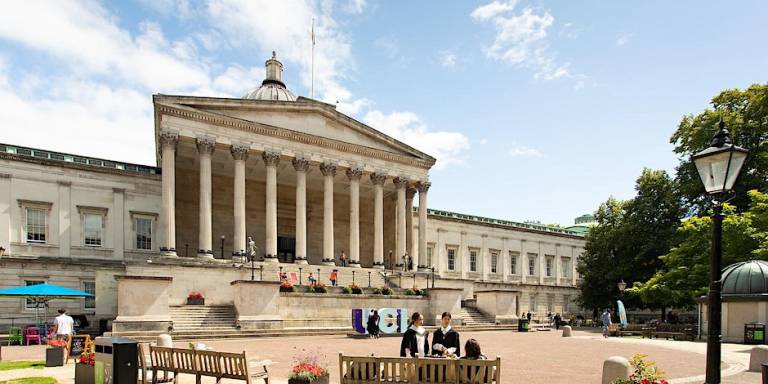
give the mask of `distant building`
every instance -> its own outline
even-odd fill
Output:
[[[566,227],[565,229],[579,234],[583,236],[586,235],[590,228],[597,225],[594,215],[590,214],[585,214],[576,218],[574,225]]]

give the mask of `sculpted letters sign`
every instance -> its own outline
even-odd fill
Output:
[[[407,329],[408,323],[408,315],[406,309],[396,308],[379,308],[378,313],[380,318],[379,323],[380,332],[388,334],[403,333]],[[352,325],[357,333],[366,334],[367,330],[366,328],[368,319],[373,313],[374,309],[352,309]]]

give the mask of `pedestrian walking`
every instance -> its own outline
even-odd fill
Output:
[[[554,317],[554,321],[556,329],[557,330],[559,330],[560,325],[562,320],[562,318],[558,312]]]
[[[342,249],[340,256],[340,260],[342,268],[343,267],[347,267],[347,257],[344,251]]]
[[[68,315],[66,309],[58,309],[59,316],[55,317],[55,334],[57,339],[67,340],[72,336],[73,330],[74,322],[73,318]]]
[[[309,272],[308,279],[310,286],[314,286],[315,285],[317,281],[315,276],[314,276],[312,272]]]
[[[337,286],[338,272],[335,268],[330,274],[330,281],[332,286]]]
[[[373,313],[368,319],[367,324],[367,330],[370,338],[379,338],[379,325],[380,317],[377,310],[374,310]]]
[[[603,337],[606,338],[609,336],[609,326],[612,324],[611,319],[611,313],[610,309],[607,309],[602,313],[601,317],[602,329]]]

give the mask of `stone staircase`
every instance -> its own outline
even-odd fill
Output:
[[[476,327],[493,327],[495,326],[494,322],[489,319],[477,309],[473,307],[462,307],[460,313],[461,319],[464,326],[473,328]]]
[[[321,265],[301,265],[289,263],[270,263],[266,262],[261,264],[264,268],[262,272],[263,280],[268,281],[279,281],[278,277],[282,266],[282,271],[288,274],[290,279],[293,273],[297,278],[301,271],[301,283],[308,286],[308,273],[312,272],[319,282],[323,283],[330,286],[329,276],[333,269],[338,269],[338,286],[348,286],[352,284],[354,271],[354,280],[357,285],[364,288],[368,287],[368,277],[370,271],[370,286],[376,288],[381,288],[384,284],[383,270],[375,268],[357,268]],[[246,263],[242,266],[248,276],[250,264]],[[254,275],[257,281],[261,275],[257,269]],[[259,268],[259,262],[255,265]],[[390,275],[389,270],[386,275]]]
[[[183,305],[179,306],[170,306],[169,310],[173,326],[173,333],[194,332],[220,332],[232,331],[236,330],[235,325],[236,318],[235,313],[234,306],[220,305],[211,306],[195,305]]]

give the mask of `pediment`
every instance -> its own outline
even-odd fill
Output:
[[[274,128],[296,132],[302,134],[367,148],[417,160],[431,167],[436,162],[434,158],[403,143],[379,131],[337,111],[334,106],[301,97],[296,102],[283,102],[271,101],[157,95],[155,99],[155,104],[161,104],[220,118],[252,123]]]

